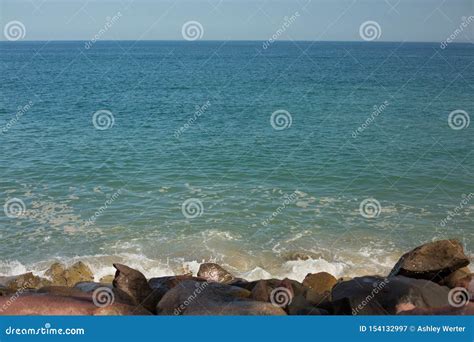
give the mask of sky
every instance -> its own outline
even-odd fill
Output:
[[[184,40],[183,25],[191,21],[198,23],[198,38],[204,40],[268,40],[273,37],[280,40],[341,41],[358,41],[367,40],[360,27],[369,21],[376,30],[375,41],[421,41],[442,42],[455,32],[465,20],[474,15],[474,0],[249,0],[26,0],[0,0],[0,22],[3,33],[0,39],[6,40],[7,25],[13,21],[23,24],[22,40],[90,40],[97,36],[103,40]],[[454,38],[456,42],[474,42],[474,17],[466,28]]]

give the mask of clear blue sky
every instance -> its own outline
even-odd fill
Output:
[[[181,28],[186,21],[195,20],[203,25],[203,40],[268,40],[283,24],[285,16],[289,17],[298,11],[299,17],[278,38],[282,40],[361,40],[359,28],[362,23],[369,20],[377,22],[381,28],[380,41],[443,41],[459,27],[464,17],[474,16],[474,0],[279,0],[275,1],[239,0],[56,0],[0,0],[0,20],[2,31],[7,23],[15,19],[24,24],[26,31],[25,40],[89,40],[105,25],[106,19],[119,12],[123,15],[113,26],[102,35],[100,39],[155,40],[182,40]],[[474,21],[462,34],[457,36],[456,41],[474,41]],[[6,40],[2,33],[1,39]]]

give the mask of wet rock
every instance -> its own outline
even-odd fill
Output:
[[[157,309],[158,314],[163,315],[278,315],[286,314],[283,310],[270,304],[256,301],[248,299],[250,292],[242,288],[224,284],[205,282],[199,282],[191,280],[185,280],[175,287],[168,291],[158,304]]]
[[[311,289],[317,293],[322,294],[331,291],[334,285],[338,282],[336,278],[330,274],[326,272],[321,272],[312,274],[308,273],[303,281],[303,285]]]
[[[439,282],[457,270],[469,264],[469,258],[465,255],[462,244],[456,240],[441,240],[422,245],[403,255],[392,270],[389,276],[395,276],[400,275],[418,279],[425,279]]]
[[[256,283],[251,292],[251,298],[257,301],[269,302],[270,300],[270,294],[272,290],[272,288],[271,287],[267,285],[267,281],[263,280],[261,280]]]
[[[30,289],[36,289],[50,284],[49,280],[33,275],[32,271],[27,273],[15,276],[0,277],[0,286],[10,291],[16,291]]]
[[[101,277],[99,281],[100,283],[107,284],[112,284],[112,283],[114,279],[114,275],[107,275],[102,277]]]
[[[114,292],[120,301],[127,302],[136,306],[140,305],[149,311],[153,312],[155,310],[156,306],[162,295],[159,291],[155,291],[150,287],[146,278],[142,273],[125,265],[116,263],[112,265],[117,269],[113,283]]]
[[[42,294],[40,293],[58,296],[70,297],[85,298],[90,299],[91,295],[73,287],[61,286],[54,285],[52,286],[46,286],[41,288],[37,290],[37,293]]]
[[[394,314],[397,312],[397,306],[404,303],[410,303],[418,307],[423,308],[440,307],[448,304],[448,297],[449,289],[427,280],[409,278],[401,276],[386,278],[371,276],[365,276],[337,284],[333,289],[331,295],[333,301],[348,299],[353,315]]]
[[[98,288],[102,288],[106,287],[112,289],[112,285],[111,284],[107,284],[94,282],[79,282],[73,287],[76,289],[82,292],[89,293],[91,293]]]
[[[200,282],[205,282],[205,278],[193,277],[191,272],[191,274],[180,275],[176,276],[172,276],[158,277],[149,279],[148,283],[151,288],[159,293],[163,296],[169,290],[178,285],[183,281],[188,280],[192,280]]]
[[[440,281],[440,284],[443,285],[447,286],[451,288],[460,287],[466,287],[466,284],[468,284],[472,278],[471,270],[467,267],[463,267],[452,273]]]
[[[77,283],[82,282],[93,281],[94,279],[93,275],[89,267],[81,261],[75,263],[67,269],[63,264],[57,262],[52,264],[48,270],[44,273],[52,280],[52,285],[63,286],[68,286],[72,287]]]
[[[22,295],[15,298],[8,298],[0,297],[0,315],[141,315],[150,313],[141,308],[119,303],[115,303],[102,307],[97,307],[93,302],[91,298],[85,298],[69,297],[54,295],[47,293],[35,294]]]
[[[205,263],[201,264],[197,274],[197,276],[205,279],[208,281],[223,283],[227,283],[231,282],[235,279],[233,275],[219,265],[214,263]]]

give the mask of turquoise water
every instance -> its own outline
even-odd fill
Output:
[[[309,271],[326,270],[338,275],[387,272],[402,252],[433,239],[453,237],[463,240],[469,252],[474,247],[473,230],[474,191],[473,124],[462,129],[451,129],[447,116],[456,109],[473,114],[474,45],[453,44],[442,50],[437,43],[342,43],[278,42],[263,50],[261,42],[98,42],[87,50],[82,42],[1,42],[0,47],[0,144],[0,202],[6,206],[0,217],[0,273],[10,274],[32,269],[42,272],[52,260],[87,260],[99,276],[111,273],[111,261],[122,261],[155,275],[197,268],[198,262],[213,260],[248,278],[287,275],[300,280]],[[365,199],[375,199],[375,218],[369,204],[363,216],[359,207]],[[284,109],[283,116],[271,123],[272,112]],[[192,204],[189,213],[182,208],[184,202]],[[311,258],[297,261],[297,255]]]

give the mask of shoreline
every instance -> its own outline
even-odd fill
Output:
[[[474,307],[474,274],[469,266],[471,260],[465,253],[462,244],[456,240],[441,240],[422,245],[402,255],[387,274],[376,275],[368,273],[363,276],[353,278],[346,275],[335,276],[316,266],[300,280],[284,277],[276,278],[271,275],[255,279],[241,278],[215,263],[196,263],[193,270],[184,268],[182,274],[155,274],[148,278],[139,270],[120,263],[113,263],[114,274],[98,277],[83,260],[70,265],[66,265],[56,262],[40,277],[30,272],[8,277],[0,277],[0,314],[26,314],[41,315],[45,314],[126,315],[138,314],[181,315],[204,315],[208,313],[218,315],[265,315],[394,314],[414,314],[419,311],[428,312],[452,312],[459,314]]]

